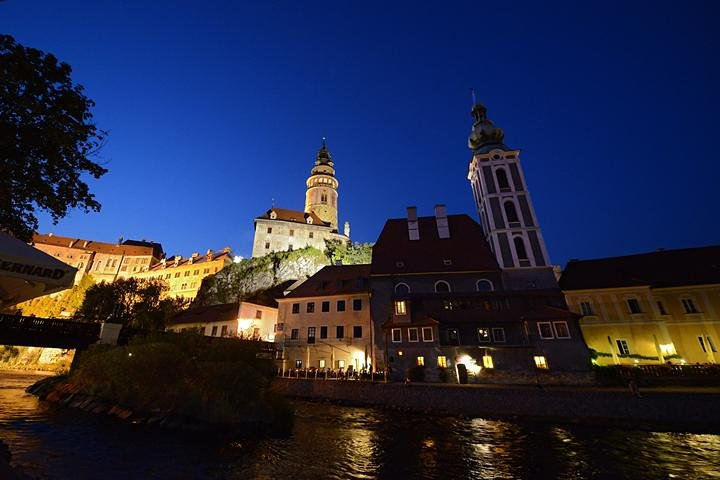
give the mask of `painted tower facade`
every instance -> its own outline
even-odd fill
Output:
[[[306,182],[307,187],[306,194],[305,207],[304,211],[307,213],[314,213],[325,222],[329,223],[333,230],[337,230],[338,226],[338,190],[339,183],[335,176],[334,164],[327,148],[325,138],[323,138],[322,146],[318,153],[314,166],[311,171],[311,175]]]
[[[474,154],[469,166],[468,176],[486,240],[502,268],[507,271],[513,270],[517,272],[552,269],[537,217],[535,213],[520,163],[520,151],[507,147],[504,143],[504,132],[487,118],[486,109],[482,104],[475,104],[472,109],[473,127],[467,144]],[[526,275],[526,287],[541,287],[533,281]]]

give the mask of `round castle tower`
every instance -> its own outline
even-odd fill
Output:
[[[338,227],[338,190],[339,183],[335,176],[334,164],[326,145],[326,139],[323,138],[322,146],[318,153],[314,166],[311,171],[311,175],[306,182],[307,187],[305,205],[305,213],[314,213],[325,222],[328,222],[335,231]]]

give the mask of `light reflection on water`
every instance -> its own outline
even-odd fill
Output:
[[[35,478],[126,478],[333,479],[477,478],[482,479],[525,479],[550,478],[564,480],[583,478],[611,479],[720,479],[720,436],[683,433],[665,433],[543,424],[529,422],[437,417],[378,410],[298,402],[295,428],[288,438],[230,441],[175,433],[131,425],[112,419],[59,408],[43,403],[24,393],[24,388],[41,377],[36,375],[0,372],[0,437],[11,447],[14,463]]]

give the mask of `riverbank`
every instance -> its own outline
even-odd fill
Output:
[[[629,428],[675,430],[720,433],[720,388],[665,388],[643,389],[639,398],[622,388],[582,387],[558,387],[432,384],[424,383],[381,383],[350,381],[331,381],[276,378],[272,384],[272,391],[287,397],[352,405],[378,407],[430,414],[493,418],[520,418],[579,424],[617,426]]]

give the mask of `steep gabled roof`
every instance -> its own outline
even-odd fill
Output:
[[[61,236],[50,234],[34,234],[32,243],[36,245],[48,245],[57,246],[99,253],[132,256],[142,256],[146,255],[158,258],[162,255],[162,247],[159,243],[129,240],[119,244],[114,244]]]
[[[638,286],[663,287],[710,284],[720,284],[720,246],[703,247],[672,250],[663,250],[649,253],[589,260],[573,260],[568,263],[559,282],[560,288],[565,291],[574,290],[627,287]]]
[[[346,294],[367,293],[370,291],[369,284],[370,264],[363,264],[361,265],[346,265],[326,266],[324,267],[293,290],[284,298],[294,298],[324,296]]]
[[[328,226],[331,224],[324,221],[313,212],[308,213],[306,212],[287,209],[273,208],[263,214],[255,219],[275,220],[306,224],[308,217],[312,218],[312,224],[320,226]],[[271,215],[272,211],[276,214],[276,218],[272,219]]]
[[[480,225],[465,214],[447,215],[450,234],[450,238],[439,238],[435,216],[418,217],[419,231],[419,240],[409,240],[407,219],[388,219],[373,249],[371,275],[442,272],[491,271],[501,271],[494,254],[489,249]]]

